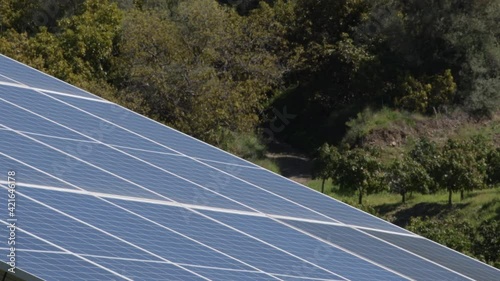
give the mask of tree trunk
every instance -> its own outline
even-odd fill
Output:
[[[451,207],[452,205],[452,191],[450,188],[449,193],[448,202],[448,206]]]
[[[463,188],[460,192],[460,196],[462,202],[464,198],[464,191]]]
[[[361,206],[362,204],[362,192],[359,192],[359,195],[358,202]]]
[[[324,190],[325,178],[322,179],[321,193],[324,193]]]
[[[402,197],[402,203],[405,203],[406,201],[406,192],[403,192],[401,193]]]

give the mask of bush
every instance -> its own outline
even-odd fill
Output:
[[[498,185],[500,182],[500,148],[495,148],[497,149],[491,149],[488,153],[486,157],[487,172],[487,183],[491,185]]]
[[[237,133],[225,132],[221,138],[222,139],[220,145],[221,148],[229,152],[245,159],[255,160],[264,158],[266,150],[266,147],[263,143],[255,134],[249,133]]]
[[[473,253],[472,249],[475,238],[475,228],[467,221],[460,220],[452,217],[443,220],[433,219],[411,218],[410,222],[407,228],[409,230],[453,249],[469,255]]]
[[[352,119],[345,124],[350,127],[343,140],[344,142],[352,145],[361,142],[368,135],[375,130],[380,129],[387,129],[391,127],[391,125],[397,122],[404,122],[405,124],[412,125],[414,124],[414,117],[408,113],[390,109],[385,107],[378,111],[373,111],[372,109],[368,108],[357,114],[356,118]]]
[[[483,221],[479,226],[477,230],[478,234],[478,238],[473,246],[473,251],[476,256],[480,257],[489,263],[500,263],[500,223],[496,220],[492,219],[492,220]]]

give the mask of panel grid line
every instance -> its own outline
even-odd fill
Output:
[[[114,174],[84,160],[80,159],[77,157],[46,144],[43,142],[21,133],[15,131],[15,130],[10,129],[14,132],[37,142],[69,156],[75,159],[83,162],[94,167],[98,168],[103,171],[105,171],[113,175]],[[147,164],[151,166],[161,170],[185,180],[198,186],[205,188],[203,186],[177,175],[137,157],[121,151],[119,149],[110,147],[113,149]],[[99,141],[90,137],[86,136],[86,135],[68,127],[58,123],[48,118],[44,117],[40,115],[8,101],[5,101],[13,105],[29,112],[42,118],[52,122],[61,126],[71,131],[75,132],[79,134],[95,141]],[[262,213],[258,210],[244,204],[238,201],[223,195],[220,195],[230,200],[253,210],[257,212]],[[287,225],[282,222],[278,220],[263,214],[270,219],[281,224]],[[369,262],[377,266],[381,267],[379,264],[372,261],[363,257],[364,260]],[[338,248],[352,255],[352,253],[350,253],[341,248],[337,247]],[[123,178],[115,174],[115,176],[121,179]],[[336,274],[334,273],[327,270],[329,273]],[[244,235],[249,235],[243,232],[242,232]],[[197,213],[199,212],[192,210],[190,210]],[[4,127],[9,128],[5,124]],[[318,265],[312,264],[316,267]],[[230,176],[235,177],[229,174],[227,174]],[[1,97],[0,100],[4,100]],[[127,180],[129,182],[133,182],[131,181]],[[260,242],[265,242],[264,240]],[[103,144],[102,142],[99,143]],[[275,247],[274,245],[271,246]]]
[[[29,138],[44,145],[60,152],[64,154],[70,155],[71,157],[76,159],[85,163],[87,162],[69,154],[56,148],[51,147],[50,145],[46,144],[41,141],[37,140],[25,135],[25,137]],[[272,220],[281,224],[283,224],[283,222],[268,216],[265,213],[266,217],[267,217]],[[363,257],[364,260],[369,262],[375,265],[380,267],[380,265],[368,259],[364,258]],[[244,206],[246,205],[233,199],[227,198],[229,199]],[[257,210],[250,207],[247,207],[257,212],[261,213],[261,212]],[[341,248],[338,248],[341,250],[347,253],[352,254],[352,253],[347,252]],[[96,167],[98,166],[88,163],[89,165]],[[336,275],[339,275],[334,273],[327,270],[327,272],[329,272]],[[198,213],[197,211],[189,209],[190,210],[196,213]],[[275,246],[271,244],[268,244],[274,248],[275,248]],[[318,267],[318,265],[314,264],[311,265]],[[242,234],[249,235],[243,232],[242,232]],[[261,242],[267,243],[266,242],[261,240]],[[320,267],[321,269],[326,270],[326,269]],[[100,168],[98,168],[104,170],[102,171],[107,171],[101,168]],[[302,258],[298,257],[299,259],[303,260]],[[21,133],[17,133],[21,135],[23,134]],[[171,200],[174,201],[176,200]]]
[[[68,103],[57,99],[57,98],[49,96],[43,93],[39,93],[66,105],[76,109],[96,118],[115,126],[156,144],[175,152],[203,165],[209,167],[222,173],[254,187],[296,205],[321,216],[339,223],[344,223],[296,202],[249,182],[219,169],[180,152],[167,146],[150,139],[132,131],[100,117],[86,111]],[[111,146],[75,130],[29,110],[0,98],[2,100],[44,119],[69,130],[88,138],[117,151],[151,166],[196,185],[209,191],[246,207],[251,208],[242,203],[206,188],[203,186],[193,182],[167,170],[157,166],[147,161],[118,149]]]
[[[389,279],[399,277],[410,280],[431,276],[447,279],[495,279],[500,270],[424,237],[412,233],[403,228],[261,167],[152,119],[0,54],[0,63],[7,65],[0,70],[0,106],[16,114],[5,115],[5,125],[0,123],[0,134],[26,148],[20,153],[12,151],[12,156],[1,146],[0,157],[5,157],[10,168],[28,167],[25,177],[15,184],[26,189],[16,189],[16,193],[41,214],[34,212],[25,227],[16,229],[32,238],[26,240],[27,249],[17,249],[31,259],[38,256],[51,262],[57,254],[67,255],[68,265],[75,264],[77,269],[66,272],[67,279],[88,267],[90,274],[111,275],[128,280],[138,277],[141,266],[151,268],[151,276],[159,276],[164,269],[177,278],[218,279],[226,274],[231,279],[266,276],[277,280],[294,279],[325,281],[331,276],[345,280]],[[84,230],[66,242],[49,241],[41,237],[51,233],[58,237],[66,237],[71,231],[59,235],[47,230],[53,223],[43,217],[60,217],[62,223]],[[43,159],[84,167],[81,175],[75,170],[65,176],[50,173],[50,163]],[[315,253],[307,246],[327,247],[337,258],[324,267]],[[89,250],[76,246],[75,242],[94,238],[108,242]],[[96,149],[98,154],[85,155],[73,150],[70,142]],[[97,137],[91,132],[98,125],[114,129],[116,134]],[[352,246],[356,241],[351,236],[373,243],[369,250]],[[129,230],[137,223],[153,233],[138,234]],[[401,263],[406,260],[416,262],[423,275]],[[43,267],[34,261],[32,271],[44,277]],[[191,214],[192,226],[183,224],[179,216]],[[432,244],[440,245],[435,253],[428,254],[423,249],[433,249]],[[338,240],[320,234],[326,231],[333,231]],[[204,176],[217,176],[214,187]],[[150,184],[141,180],[143,174],[155,180]],[[0,189],[6,189],[10,181],[0,180]],[[165,196],[156,183],[167,184]],[[290,237],[289,241],[276,239],[279,233]],[[223,235],[216,238],[205,237],[207,233]],[[422,249],[405,244],[416,241]],[[233,185],[240,188],[243,195],[231,189]],[[177,184],[186,188],[175,194]],[[159,242],[161,247],[153,247],[150,240]],[[118,188],[110,192],[106,182]],[[213,198],[200,198],[200,191]],[[53,207],[66,200],[73,203]],[[38,148],[40,152],[31,155],[29,151]],[[86,178],[93,171],[97,179]],[[71,120],[60,119],[65,112]],[[94,206],[99,206],[101,211],[93,213]],[[293,192],[286,192],[278,186],[289,188]],[[281,264],[267,266],[277,259]],[[291,270],[302,265],[300,272]],[[37,101],[44,107],[33,107]],[[0,145],[10,146],[5,139]],[[81,213],[80,203],[87,212]],[[231,167],[242,168],[235,172]],[[167,243],[162,237],[170,237]],[[166,217],[160,215],[165,209]],[[345,261],[337,264],[343,256]],[[198,260],[190,257],[205,257]],[[9,225],[4,219],[0,223]]]
[[[196,214],[209,219],[210,220],[229,228],[253,239],[285,253],[302,261],[312,265],[341,278],[344,280],[348,280],[348,279],[335,273],[321,267],[302,258],[292,254],[282,249],[253,236],[233,227],[219,221],[204,214],[190,208],[185,207],[185,210],[186,209]],[[72,186],[81,190],[85,190],[73,184],[69,183],[66,183]],[[114,205],[114,203],[108,201],[102,198],[96,196],[97,198]],[[279,223],[281,222],[278,220],[272,219],[274,220]],[[58,179],[58,178],[54,176],[54,178]],[[4,154],[2,153],[0,152],[0,154]],[[264,217],[268,217],[267,215]]]
[[[21,227],[16,226],[16,228],[21,231],[35,238],[48,244],[61,250],[66,253],[74,256],[91,264],[107,271],[126,280],[133,281],[133,280],[104,266],[101,265],[84,257],[66,249],[52,242],[38,236],[30,232],[25,230]],[[9,223],[4,221],[0,219],[0,222],[6,225],[9,225]],[[2,185],[1,187],[6,189],[6,187]],[[28,272],[30,271],[25,270]]]
[[[147,198],[129,196],[98,192],[88,191],[79,187],[73,186],[78,190],[58,187],[33,184],[18,182],[17,186],[62,192],[78,194],[87,196],[91,196],[103,198],[115,199],[134,202],[139,202],[162,205],[183,208],[189,208],[197,210],[202,210],[218,212],[222,213],[235,214],[246,216],[265,217],[271,217],[280,220],[289,220],[319,224],[330,225],[340,227],[344,227],[361,229],[391,234],[401,236],[406,236],[421,239],[423,238],[421,236],[378,229],[347,224],[342,224],[334,222],[321,221],[296,217],[272,214],[273,213],[261,213],[245,211],[233,209],[213,207],[176,202],[177,201],[165,201]],[[37,169],[36,168],[17,159],[9,157],[0,151],[0,155],[7,157],[17,162],[33,169]],[[54,176],[47,174],[57,180],[63,182],[62,180]],[[0,183],[7,184],[7,181],[0,180]],[[43,173],[41,170],[36,170]]]
[[[23,133],[27,135],[38,136],[49,138],[51,138],[71,141],[84,143],[99,144],[99,142],[88,140],[82,140],[70,138],[56,136],[37,133],[20,130],[16,130],[12,129],[12,130],[5,128],[0,128],[0,130],[9,131],[14,131]],[[108,143],[104,143],[113,147],[145,152],[164,155],[187,158],[192,158],[181,154],[156,151],[138,148],[119,145],[110,144]],[[265,168],[259,167],[251,167],[243,165],[238,164],[219,161],[196,157],[192,157],[194,158],[203,161],[216,163],[233,166],[241,167],[247,169],[251,169],[262,170]]]
[[[90,254],[76,253],[84,257],[104,259],[113,260],[119,260],[139,262],[143,263],[160,264],[167,264],[171,265],[173,263],[159,260],[144,260],[133,258],[114,257],[108,256]],[[225,268],[208,266],[200,265],[185,263],[177,263],[180,265],[188,267],[196,268],[213,269],[222,271],[243,272],[260,274],[261,272],[253,270],[238,269],[230,268]],[[288,277],[306,280],[323,281],[343,281],[339,279],[330,279],[310,277],[291,275],[282,274],[271,272],[266,272],[272,275],[279,277]],[[71,255],[71,253],[60,251],[41,250],[21,249],[16,249],[17,251],[22,252],[43,253],[65,255]],[[0,250],[8,250],[8,248],[4,248],[0,247]]]
[[[358,229],[354,229],[354,230],[362,233],[368,236],[376,239],[394,247],[408,253],[417,257],[423,260],[427,261],[440,267],[463,277],[470,280],[475,280],[463,274],[449,268],[436,262],[421,256],[408,250],[401,247],[383,239],[375,236],[362,230]]]
[[[113,238],[129,245],[152,256],[170,263],[203,279],[211,281],[207,278],[178,264],[173,262],[168,259],[136,245],[135,244],[115,235],[77,218],[60,210],[31,197],[24,194],[18,191],[16,193],[21,195],[38,204],[78,222],[102,233]],[[35,237],[40,240],[47,243],[48,241],[40,237]],[[53,243],[48,244],[55,246],[57,245]],[[2,186],[4,189],[8,189],[6,187]],[[72,251],[68,251],[69,252],[74,254]],[[65,248],[59,247],[57,247],[63,249]],[[126,278],[128,280],[132,280],[127,278]]]
[[[80,99],[103,103],[107,103],[111,104],[113,103],[103,99],[96,99],[87,97],[79,96],[61,92],[49,90],[33,87],[23,84],[12,83],[0,81],[0,85],[11,87],[19,88],[37,91],[42,92],[49,94],[52,94],[64,96]],[[12,80],[14,80],[4,75],[0,74],[3,77]]]

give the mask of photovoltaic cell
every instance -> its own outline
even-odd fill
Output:
[[[408,250],[425,258],[435,262],[471,278],[477,280],[492,281],[499,280],[500,274],[499,270],[445,247],[427,239],[419,237],[413,237],[401,236],[372,231],[366,231],[371,234]]]
[[[127,152],[156,165],[216,192],[242,203],[249,207],[264,213],[280,215],[286,215],[293,214],[297,217],[322,220],[328,220],[328,219],[316,213],[310,211],[289,201],[269,193],[259,187],[238,179],[238,178],[205,165],[188,158],[157,154],[139,151],[129,151]],[[239,176],[245,173],[248,169],[236,166],[232,166],[232,173]]]
[[[151,146],[151,142],[115,126],[104,121],[93,117],[85,113],[58,102],[53,98],[44,95],[31,90],[14,88],[9,91],[0,88],[0,97],[23,108],[25,113],[29,111],[44,117],[36,118],[40,124],[45,124],[44,118],[51,120],[51,128],[45,133],[52,136],[52,127],[57,126],[59,131],[67,132],[68,138],[76,138],[90,140],[91,139],[109,144],[118,145],[141,148]],[[168,152],[173,151],[156,145],[155,149],[159,151]],[[18,130],[30,131],[26,128],[21,125],[17,126]],[[108,107],[108,112],[112,109],[110,104],[103,104]],[[73,131],[64,128],[63,126],[70,127]],[[133,114],[129,112],[126,114]]]
[[[199,281],[206,280],[199,276],[175,265],[162,262],[150,262],[135,260],[113,259],[109,258],[87,257],[87,258],[116,272],[126,276],[134,280],[164,280],[179,281],[188,280]]]
[[[62,81],[19,63],[6,57],[6,56],[0,54],[0,60],[1,64],[0,69],[0,74],[11,79],[8,80],[16,83],[20,83],[32,87],[62,92],[83,97],[98,98],[98,97]]]
[[[135,197],[140,192],[142,198],[159,199],[165,199],[157,195],[146,191],[131,183],[89,165],[44,145],[15,133],[7,131],[0,131],[0,152],[7,154],[14,158],[37,168],[45,172],[58,178],[62,178],[67,182],[89,191],[118,194]],[[71,150],[78,155],[79,146],[75,145],[69,145],[66,149]],[[24,168],[16,172],[19,177],[23,177]],[[10,143],[16,143],[16,150],[12,149]],[[10,164],[16,161],[9,161]]]
[[[333,247],[305,234],[298,232],[286,226],[267,218],[203,211],[207,215],[234,227],[242,231],[258,238],[268,243],[281,248],[312,263],[328,269],[350,280],[406,280],[405,278],[384,269],[367,261],[350,254],[337,248]],[[314,265],[308,264],[307,266],[301,267],[291,268],[290,275],[299,276],[316,269]]]
[[[88,262],[73,255],[65,253],[26,252],[24,251],[18,251],[19,268],[44,280],[59,280],[63,281],[72,280],[125,280],[127,280]]]
[[[15,242],[11,244],[5,243],[4,247],[2,250],[2,256],[5,256],[9,254],[9,248],[14,247],[19,250],[27,250],[50,251],[58,251],[59,249],[32,236],[23,231],[18,230],[15,237],[14,241]],[[11,222],[8,222],[4,220],[0,220],[0,233],[1,237],[9,237],[9,226]]]
[[[472,280],[500,280],[500,271],[286,179],[184,134],[5,57],[0,55],[0,171],[16,170],[17,257],[19,269],[45,280],[287,280],[291,281],[322,280],[462,280],[467,276]],[[2,237],[10,236],[6,218],[0,218]],[[0,184],[6,195],[6,178],[0,179]],[[0,247],[2,253],[9,252],[5,241]]]
[[[0,151],[0,171],[23,171],[17,174],[15,178],[18,186],[23,186],[27,184],[32,185],[40,185],[56,187],[70,189],[76,189],[69,185],[51,177],[41,172],[27,166],[19,162],[13,160],[1,154],[6,152]],[[0,138],[0,150],[2,147],[2,142]]]
[[[327,217],[346,224],[397,232],[404,233],[411,233],[383,220],[372,216],[359,210],[314,191],[282,177],[276,175],[269,171],[262,169],[243,169],[236,176],[279,195],[294,201],[304,206],[324,215],[323,220]],[[212,166],[216,167],[229,173],[234,173],[231,166],[215,163],[208,163]]]
[[[128,248],[145,254],[147,260],[162,260],[158,257],[168,257],[169,261],[180,263],[194,263],[200,265],[240,269],[249,269],[248,267],[208,248],[194,242],[178,234],[172,232],[112,205],[95,197],[52,191],[32,189],[25,189],[26,194],[49,205],[57,208],[61,211],[93,226],[128,242]],[[87,254],[126,257],[131,257],[117,252],[112,254],[108,253],[89,253]],[[87,253],[87,250],[81,250],[76,253]]]
[[[20,196],[18,200],[24,202],[24,207],[19,207],[17,214],[18,226],[23,230],[34,233],[39,237],[45,240],[53,242],[58,246],[71,252],[76,253],[117,257],[126,257],[139,259],[158,260],[158,258],[107,235],[89,226],[32,201],[24,196]],[[37,192],[42,194],[42,190],[33,190],[33,193]],[[26,190],[32,190],[26,187]],[[78,208],[77,204],[74,208]]]
[[[2,116],[2,127],[0,127],[21,131],[25,131],[38,134],[45,134],[49,133],[53,136],[85,140],[85,138],[62,127],[40,118],[26,111],[0,100],[0,112],[9,113]],[[0,85],[0,99],[5,96],[3,86]]]
[[[252,167],[256,167],[255,165],[194,139],[175,130],[160,124],[135,113],[127,110],[117,105],[104,104],[91,101],[81,100],[76,100],[70,97],[59,96],[57,99],[78,107],[88,112],[110,121],[120,126],[132,131],[179,152],[187,155],[193,157]],[[150,144],[148,149],[157,151],[156,145]]]
[[[189,268],[192,270],[212,280],[229,281],[237,280],[246,281],[275,281],[280,280],[261,273],[251,272],[246,272],[226,270],[214,269],[206,268],[202,268],[196,267],[198,268]]]
[[[413,279],[419,279],[430,280],[434,279],[443,280],[450,278],[454,280],[468,280],[468,279],[410,253],[396,247],[392,246],[385,242],[369,236],[360,231],[351,228],[321,224],[293,221],[288,220],[287,223],[341,247],[371,260],[375,260],[380,264],[386,267],[399,272]]]
[[[241,205],[210,192],[185,179],[178,177],[179,173],[171,172],[174,169],[178,169],[179,164],[186,160],[179,157],[159,154],[155,154],[163,158],[163,163],[169,163],[169,173],[148,164],[146,158],[136,159],[126,154],[135,154],[133,150],[118,149],[99,144],[89,144],[80,153],[74,148],[76,144],[70,141],[43,137],[33,136],[37,139],[47,144],[97,166],[115,175],[128,180],[149,190],[178,202],[215,207],[244,210],[249,210]],[[122,194],[118,189],[112,193],[120,195],[131,195],[137,197],[146,198],[151,196],[143,194],[150,192],[135,186],[135,194],[129,194],[127,189]],[[187,172],[196,173],[194,168]],[[198,200],[203,196],[204,201]],[[201,184],[210,183],[206,181]]]
[[[184,234],[209,246],[228,254],[241,261],[265,271],[280,274],[289,274],[291,268],[297,268],[306,267],[309,265],[302,261],[284,252],[263,244],[257,240],[236,231],[230,228],[192,212],[188,213],[182,208],[137,202],[129,202],[121,200],[111,200],[121,206],[135,210],[141,215]],[[315,268],[310,270],[305,277],[326,278],[333,278],[335,277],[323,270]],[[259,248],[259,252],[254,250]]]

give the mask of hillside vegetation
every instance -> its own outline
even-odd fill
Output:
[[[268,168],[292,177],[298,166],[311,164],[311,186],[396,222],[424,235],[493,264],[499,263],[498,195],[500,176],[500,0],[237,0],[0,0],[0,53],[4,54]],[[277,145],[289,147],[305,155],[268,152]],[[307,175],[301,173],[299,181],[307,182]]]
[[[500,169],[499,156],[500,122],[496,116],[481,120],[472,119],[461,112],[426,117],[419,114],[397,111],[385,108],[379,111],[365,110],[348,123],[349,129],[339,148],[327,145],[322,146],[313,162],[313,175],[316,179],[306,183],[311,187],[417,233],[500,268],[500,191],[498,177]],[[356,149],[344,149],[350,145],[356,146]]]

